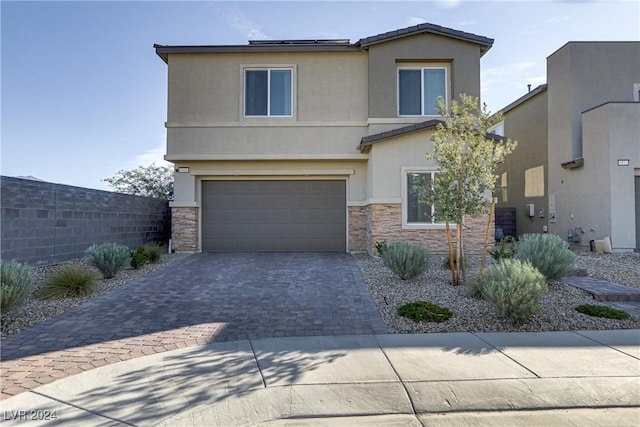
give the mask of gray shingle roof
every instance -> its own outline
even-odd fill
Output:
[[[493,44],[494,40],[486,37],[428,23],[424,23],[415,26],[404,28],[360,39],[357,44],[366,49],[368,46],[384,42],[391,40],[423,33],[429,33],[442,35],[481,45],[481,53],[483,54],[490,49]]]
[[[438,124],[443,122],[441,120],[433,119],[424,122],[413,124],[381,133],[369,135],[362,138],[359,148],[361,152],[366,148],[374,144],[375,143],[402,136],[421,131],[431,129],[435,129]]]
[[[541,93],[547,90],[547,84],[542,84],[511,103],[505,107],[498,111],[504,114],[517,107],[528,100]]]
[[[493,39],[433,24],[425,23],[410,27],[396,30],[364,38],[353,44],[347,39],[305,40],[267,40],[249,41],[249,45],[221,45],[173,46],[154,44],[157,54],[164,62],[168,62],[168,55],[175,53],[221,53],[254,52],[342,52],[366,50],[369,46],[400,38],[423,33],[429,33],[442,35],[473,43],[478,44],[483,55],[493,45]]]
[[[358,147],[361,152],[372,145],[376,143],[425,130],[432,130],[436,128],[438,124],[445,122],[443,120],[435,119],[413,124],[381,133],[369,135],[362,138],[359,146]],[[497,142],[508,140],[507,138],[502,136],[491,133],[487,133],[485,137]]]

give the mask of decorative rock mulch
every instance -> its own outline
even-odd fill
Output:
[[[364,254],[356,254],[354,257],[362,272],[364,280],[373,296],[379,311],[390,330],[397,333],[450,332],[514,332],[640,328],[640,318],[632,317],[627,320],[614,320],[593,317],[576,312],[575,307],[582,304],[597,303],[588,292],[560,283],[550,283],[548,293],[542,298],[542,310],[524,325],[514,325],[508,320],[500,317],[490,303],[475,298],[470,295],[471,288],[468,284],[455,287],[450,285],[451,280],[450,271],[444,267],[444,257],[435,256],[431,268],[418,278],[403,281],[386,268],[381,259]],[[585,252],[578,254],[577,267],[587,267],[589,276],[631,285],[640,286],[640,254],[623,254],[597,255]],[[405,303],[417,300],[426,300],[451,309],[454,314],[450,320],[440,323],[416,323],[397,314],[397,308]],[[471,282],[480,262],[480,257],[470,256],[466,283]]]

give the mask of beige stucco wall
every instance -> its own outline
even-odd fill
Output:
[[[566,146],[567,142],[562,143],[563,147],[558,153],[563,156],[560,161],[565,162],[582,156],[581,141],[582,132],[581,116],[583,112],[609,101],[622,102],[633,102],[633,83],[640,83],[640,42],[569,42],[547,58],[547,74],[550,97],[549,108],[549,141],[570,141],[570,151]]]
[[[608,102],[634,102],[633,86],[640,81],[640,42],[570,42],[547,58],[548,98],[548,151],[549,155],[548,194],[556,194],[557,222],[549,224],[549,230],[566,238],[569,229],[583,227],[582,244],[587,246],[590,239],[603,237],[615,231],[614,222],[622,224],[630,219],[619,207],[619,201],[615,207],[609,194],[613,192],[633,201],[633,181],[621,190],[619,177],[612,185],[612,175],[617,169],[617,154],[614,160],[611,143],[615,140],[625,144],[638,144],[637,132],[630,142],[628,136],[614,135],[610,121],[615,121],[611,115],[607,120],[605,110],[593,109]],[[563,169],[560,164],[579,157],[585,157],[584,168]],[[622,245],[625,239],[612,237],[612,244],[616,247],[615,239]],[[625,134],[630,131],[623,125],[619,131]],[[620,227],[629,230],[629,226],[625,224]]]
[[[367,56],[365,52],[331,53],[326,52],[302,53],[234,53],[178,54],[169,56],[169,89],[168,122],[235,122],[240,121],[257,122],[263,118],[243,117],[244,67],[294,67],[294,89],[298,95],[294,97],[294,121],[364,121],[367,117]],[[286,122],[287,118],[276,118],[277,123]]]
[[[558,208],[558,221],[557,225],[559,230],[581,227],[584,232],[581,243],[587,245],[590,240],[610,236],[613,248],[617,250],[632,250],[636,246],[635,231],[634,168],[640,168],[640,103],[610,103],[589,111],[582,115],[582,129],[585,164],[583,168],[571,170],[564,170],[560,187],[563,191],[557,192]],[[629,159],[629,166],[618,166],[617,159]]]
[[[291,53],[250,53],[182,54],[169,56],[169,83],[167,156],[169,160],[186,159],[200,159],[196,156],[229,155],[241,155],[334,154],[358,155],[356,147],[361,137],[367,134],[367,56],[365,52],[334,53]],[[293,117],[244,117],[244,69],[251,66],[264,67],[293,67]]]
[[[294,126],[290,127],[276,126],[271,127],[239,126],[220,127],[213,125],[209,127],[180,127],[167,129],[167,160],[187,159],[192,160],[211,160],[219,156],[233,156],[257,158],[268,156],[280,158],[290,155],[306,155],[326,158],[330,156],[334,158],[347,157],[362,157],[357,147],[361,139],[367,132],[366,126],[333,126],[329,123],[325,126]]]
[[[240,180],[280,179],[287,180],[310,179],[345,179],[347,183],[347,196],[348,202],[363,202],[366,198],[366,162],[360,161],[228,161],[188,162],[177,162],[176,167],[189,167],[189,173],[175,173],[175,196],[173,204],[182,206],[199,205],[201,200],[201,193],[200,189],[201,181],[209,179]]]
[[[421,34],[413,36],[369,46],[369,68],[368,72],[369,94],[369,118],[392,118],[398,116],[397,105],[397,67],[400,62],[445,63],[449,64],[450,72],[448,71],[449,95],[456,97],[461,93],[465,93],[469,95],[480,96],[480,47],[475,44],[433,34]]]
[[[432,170],[437,170],[437,163],[431,160],[426,159],[426,153],[434,151],[430,140],[433,130],[415,133],[374,144],[371,149],[369,163],[369,189],[367,195],[374,203],[378,200],[400,202],[402,195],[403,168],[424,168]]]
[[[504,132],[505,136],[517,141],[517,147],[496,170],[497,174],[501,177],[506,171],[507,187],[506,192],[507,200],[503,199],[504,193],[499,187],[496,193],[498,197],[498,207],[516,207],[516,217],[517,235],[528,233],[543,233],[543,226],[548,225],[549,216],[547,172],[548,168],[547,155],[547,92],[543,91],[508,112],[504,116]],[[543,187],[544,195],[535,197],[526,197],[526,171],[541,166],[544,170]],[[534,204],[536,215],[532,221],[525,213],[525,204]],[[538,212],[540,208],[544,209],[545,217],[540,219]],[[500,178],[497,185],[500,186]]]

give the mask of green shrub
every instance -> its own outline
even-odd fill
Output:
[[[549,280],[558,280],[566,276],[575,269],[576,255],[568,248],[568,244],[558,236],[551,234],[524,234],[520,239],[516,258],[524,261],[528,261],[544,275]]]
[[[516,253],[517,249],[517,244],[515,240],[512,236],[506,236],[501,239],[498,249],[494,251],[489,251],[489,253],[495,261],[499,262],[505,259],[510,259],[514,257]]]
[[[399,315],[417,322],[442,322],[447,320],[452,317],[452,313],[448,308],[442,307],[427,301],[416,301],[414,302],[407,303],[399,307],[397,311]]]
[[[592,316],[612,319],[623,320],[630,318],[629,314],[621,310],[619,310],[606,306],[591,304],[584,304],[576,307],[576,311],[585,314]]]
[[[47,279],[43,287],[38,294],[38,298],[43,299],[74,297],[78,297],[85,296],[91,293],[96,283],[96,278],[94,274],[79,266],[71,264],[67,264],[55,270]]]
[[[104,243],[99,245],[95,244],[88,248],[86,252],[91,263],[102,273],[104,278],[108,279],[113,277],[121,270],[129,266],[130,264],[130,251],[126,246],[113,243]]]
[[[431,257],[428,251],[422,246],[418,244],[401,241],[389,243],[381,256],[386,266],[403,280],[415,277],[426,271],[429,266]]]
[[[163,247],[156,243],[149,243],[143,246],[144,253],[149,262],[154,263],[158,262],[161,258],[163,251]]]
[[[504,259],[503,261],[489,268],[478,274],[473,285],[475,294],[492,303],[500,314],[508,318],[517,324],[526,322],[530,317],[540,309],[540,299],[548,290],[548,285],[543,275],[529,263],[514,259]]]
[[[383,241],[377,242],[376,241],[375,246],[377,253],[381,256],[382,256],[388,246],[388,242],[385,240],[381,240]]]
[[[0,310],[4,311],[14,307],[20,304],[32,289],[34,280],[32,274],[31,268],[27,266],[14,261],[6,262],[0,260]]]
[[[149,262],[149,259],[145,251],[144,247],[140,246],[134,251],[130,251],[130,261],[131,265],[134,269],[138,269]]]

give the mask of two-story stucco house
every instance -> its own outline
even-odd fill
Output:
[[[430,149],[430,136],[439,120],[434,103],[439,96],[450,102],[462,93],[480,96],[480,58],[492,47],[493,39],[430,24],[421,25],[364,38],[353,44],[348,40],[301,40],[251,41],[246,45],[180,46],[155,45],[156,52],[168,66],[167,160],[175,164],[175,193],[172,205],[172,243],[177,251],[371,251],[377,241],[407,240],[420,242],[433,251],[446,251],[445,227],[432,219],[432,206],[426,206],[419,196],[420,184],[435,174],[438,166],[424,157]],[[467,240],[471,251],[479,249],[487,224],[470,219]]]
[[[499,171],[502,184],[498,206],[516,208],[517,234],[546,231],[559,235],[572,243],[588,247],[591,241],[609,236],[614,251],[630,251],[640,248],[640,42],[569,42],[547,58],[547,83],[536,88],[503,109],[504,121],[501,127],[505,135],[518,140],[518,146]],[[533,217],[524,208],[533,205]]]

